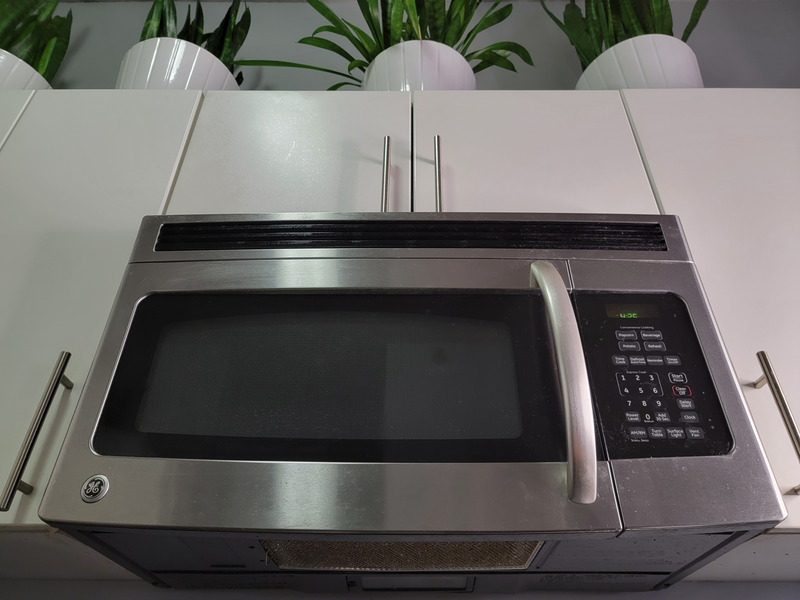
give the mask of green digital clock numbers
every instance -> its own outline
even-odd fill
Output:
[[[606,304],[605,307],[608,318],[627,319],[632,319],[655,318],[659,316],[656,305],[648,304]]]

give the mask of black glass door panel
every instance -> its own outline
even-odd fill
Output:
[[[564,434],[550,340],[541,297],[536,294],[253,294],[155,294],[139,302],[94,440],[95,451],[109,455],[223,459],[373,462],[464,462],[564,461]]]

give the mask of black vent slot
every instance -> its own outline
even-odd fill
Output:
[[[179,251],[328,248],[424,248],[533,249],[667,251],[667,244],[659,223],[605,223],[506,221],[363,221],[257,221],[177,224],[169,223],[161,226],[155,251]]]

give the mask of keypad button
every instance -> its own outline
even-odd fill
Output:
[[[644,347],[646,351],[666,351],[666,347],[665,343],[661,341],[655,342],[648,342],[644,342]]]
[[[616,337],[618,340],[627,341],[637,340],[637,332],[633,330],[619,330],[615,332]]]
[[[631,366],[645,366],[646,364],[645,356],[633,355],[629,357],[629,361]]]
[[[625,414],[625,418],[627,422],[641,422],[641,417],[639,413],[637,412],[626,412]]]
[[[679,409],[684,410],[695,410],[695,405],[693,399],[689,398],[679,398],[676,400]]]
[[[683,384],[688,383],[687,376],[683,373],[669,373],[668,376],[670,383],[679,384]]]
[[[673,395],[677,397],[687,397],[692,395],[691,388],[687,386],[676,385],[672,387]]]
[[[686,427],[686,434],[689,440],[699,440],[704,439],[704,432],[702,428],[698,427]]]
[[[683,428],[673,427],[666,428],[667,435],[669,439],[685,439],[685,434]]]
[[[668,366],[679,366],[681,365],[681,361],[680,357],[676,356],[665,356],[665,361]]]
[[[641,347],[639,342],[631,342],[620,341],[618,344],[620,351],[641,351]]]
[[[660,356],[647,356],[646,359],[647,364],[653,366],[660,366],[664,365],[664,359]]]
[[[641,339],[644,340],[658,341],[663,339],[662,332],[655,330],[643,330],[639,333],[641,334]]]
[[[687,423],[698,423],[700,420],[698,414],[695,412],[682,412],[681,415],[680,420]]]
[[[643,418],[644,423],[655,423],[655,421],[652,415],[648,413],[644,413],[644,420]]]
[[[631,427],[628,431],[629,435],[631,439],[640,439],[644,438],[645,440],[648,436],[647,431],[644,427]]]
[[[660,411],[654,413],[655,419],[658,422],[670,422],[670,416],[668,412]]]
[[[660,427],[649,427],[648,429],[649,437],[652,439],[666,439],[666,433],[664,428]]]
[[[628,366],[628,359],[626,356],[620,355],[616,355],[612,356],[612,364],[616,366]]]

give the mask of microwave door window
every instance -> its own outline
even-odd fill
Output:
[[[562,460],[563,422],[558,406],[552,360],[540,296],[519,294],[474,295],[342,294],[337,295],[221,294],[162,294],[148,297],[139,304],[94,442],[97,452],[111,454],[220,459],[403,462]]]

